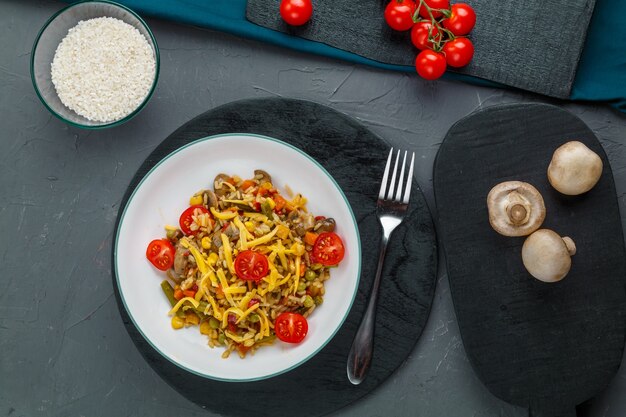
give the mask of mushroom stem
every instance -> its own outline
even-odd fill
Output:
[[[528,222],[530,216],[531,206],[529,201],[522,194],[517,191],[511,191],[508,196],[509,199],[509,203],[506,208],[507,215],[511,224],[518,226],[524,224]]]
[[[562,238],[565,244],[569,254],[571,256],[575,255],[577,250],[576,246],[574,242],[570,237],[567,236]]]
[[[528,211],[524,205],[520,204],[515,204],[515,205],[507,207],[507,213],[511,222],[516,225],[520,225],[525,223],[528,219],[529,215],[528,216]]]

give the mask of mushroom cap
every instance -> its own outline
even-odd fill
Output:
[[[578,195],[586,192],[593,188],[600,178],[603,170],[603,162],[599,156],[584,144],[578,141],[570,141],[557,148],[548,167],[548,178],[551,185],[559,192],[566,195]]]
[[[524,265],[530,274],[537,279],[544,282],[557,282],[564,278],[570,270],[571,266],[571,256],[575,253],[576,249],[573,240],[568,237],[562,238],[554,231],[547,229],[540,229],[531,234],[525,241],[522,248],[522,260]]]
[[[489,215],[489,221],[492,227],[499,233],[505,236],[526,236],[538,229],[544,221],[546,214],[546,210],[543,198],[537,189],[529,183],[518,181],[507,181],[496,185],[492,188],[487,197],[487,204]]]

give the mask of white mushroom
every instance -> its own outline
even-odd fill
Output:
[[[487,202],[490,224],[497,232],[505,236],[526,236],[538,229],[544,221],[546,215],[546,211],[544,201],[538,190],[530,184],[518,181],[507,181],[499,184],[493,187],[489,193],[487,198]]]
[[[557,282],[564,278],[570,270],[571,266],[571,258],[576,252],[576,247],[572,239],[568,237],[561,238],[556,232],[548,229],[540,229],[530,235],[525,241],[522,248],[522,256],[523,264],[531,275],[537,279],[544,282]]]
[[[570,141],[559,147],[554,153],[548,168],[548,178],[551,185],[559,192],[566,195],[578,195],[586,192],[593,188],[600,178],[602,173],[603,163],[600,157],[581,142],[577,141]]]

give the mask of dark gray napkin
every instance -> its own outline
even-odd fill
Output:
[[[574,80],[579,59],[594,6],[596,0],[465,0],[477,12],[477,24],[470,36],[476,47],[475,57],[470,65],[458,71],[467,74],[519,88],[559,98],[568,98]],[[295,28],[290,27],[281,20],[278,9],[280,0],[248,0],[247,19],[258,25],[327,44],[383,63],[405,65],[413,65],[417,50],[411,45],[408,33],[398,33],[387,27],[383,15],[387,0],[373,0],[358,2],[351,0],[313,0],[314,16],[306,26]]]

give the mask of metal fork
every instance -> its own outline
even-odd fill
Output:
[[[383,229],[383,234],[381,239],[379,259],[375,278],[365,314],[362,319],[355,337],[348,357],[347,368],[348,378],[352,384],[357,385],[363,381],[370,366],[373,354],[373,347],[375,327],[376,310],[382,270],[388,241],[393,231],[403,220],[406,214],[408,206],[413,174],[415,154],[412,154],[408,175],[406,179],[406,185],[403,193],[403,183],[407,158],[407,154],[405,150],[399,177],[397,175],[401,151],[398,150],[390,182],[389,177],[393,153],[392,147],[388,157],[377,202],[377,215]]]

